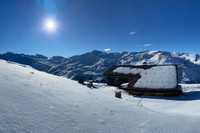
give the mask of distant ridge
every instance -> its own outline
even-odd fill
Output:
[[[0,59],[2,59],[28,65],[38,70],[47,72],[56,75],[60,76],[64,76],[68,78],[76,80],[81,77],[87,80],[91,79],[97,81],[105,81],[104,77],[101,76],[103,72],[113,65],[141,65],[144,61],[148,64],[177,64],[178,66],[179,82],[184,83],[200,83],[200,55],[191,53],[174,52],[160,51],[147,51],[149,50],[138,52],[130,52],[112,53],[108,53],[100,51],[94,50],[95,51],[88,52],[84,54],[74,56],[67,58],[60,56],[54,56],[50,58],[39,54],[35,55],[31,55],[19,54],[9,52],[4,54],[0,54]]]

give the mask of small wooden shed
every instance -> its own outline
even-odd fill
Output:
[[[119,86],[124,83],[128,83],[128,86],[125,88],[121,88],[125,90],[126,90],[130,93],[136,95],[146,95],[167,96],[173,96],[180,95],[182,91],[178,89],[178,78],[177,65],[135,65],[137,66],[129,65],[121,65],[119,66],[113,66],[103,73],[104,74],[102,75],[107,77],[107,84],[113,86]]]

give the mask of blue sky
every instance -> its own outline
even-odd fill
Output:
[[[99,50],[104,51],[105,48],[109,52],[135,51],[150,50],[155,50],[174,51],[196,53],[200,52],[200,0],[0,0],[0,53],[4,53],[9,51],[18,53],[33,54],[42,54],[47,56],[60,55],[68,57],[73,55],[80,54],[94,50]],[[56,23],[56,32],[50,33],[44,31],[44,21],[49,18],[53,18]]]

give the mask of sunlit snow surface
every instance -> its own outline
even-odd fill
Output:
[[[128,95],[125,91],[119,90],[121,91],[122,91],[122,99],[126,101],[129,101],[133,103],[133,105],[141,106],[155,111],[164,112],[173,112],[179,114],[198,116],[200,116],[200,84],[180,84],[182,87],[183,93],[181,96],[175,97],[165,97],[145,96],[134,96]],[[112,96],[114,91],[118,90],[116,87],[108,86],[106,86],[102,84],[100,85],[96,84],[97,88],[107,95],[108,95]]]
[[[0,132],[5,133],[76,133],[135,133],[174,133],[196,133],[200,131],[199,96],[198,86],[192,89],[188,86],[183,85],[184,90],[190,90],[181,97],[169,98],[141,97],[136,97],[130,96],[125,93],[122,94],[122,99],[118,99],[114,97],[114,92],[116,88],[107,86],[103,84],[95,84],[95,89],[90,89],[74,81],[64,78],[55,76],[35,70],[27,66],[16,64],[8,63],[4,61],[0,60]],[[192,93],[196,90],[194,94]]]

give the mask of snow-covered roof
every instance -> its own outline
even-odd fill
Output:
[[[132,86],[130,87],[137,88],[142,88],[161,89],[172,89],[177,88],[178,81],[177,74],[177,66],[175,65],[144,65],[142,66],[116,66],[112,67],[107,71],[104,74],[104,76],[121,76],[138,77],[138,79],[136,83]]]

